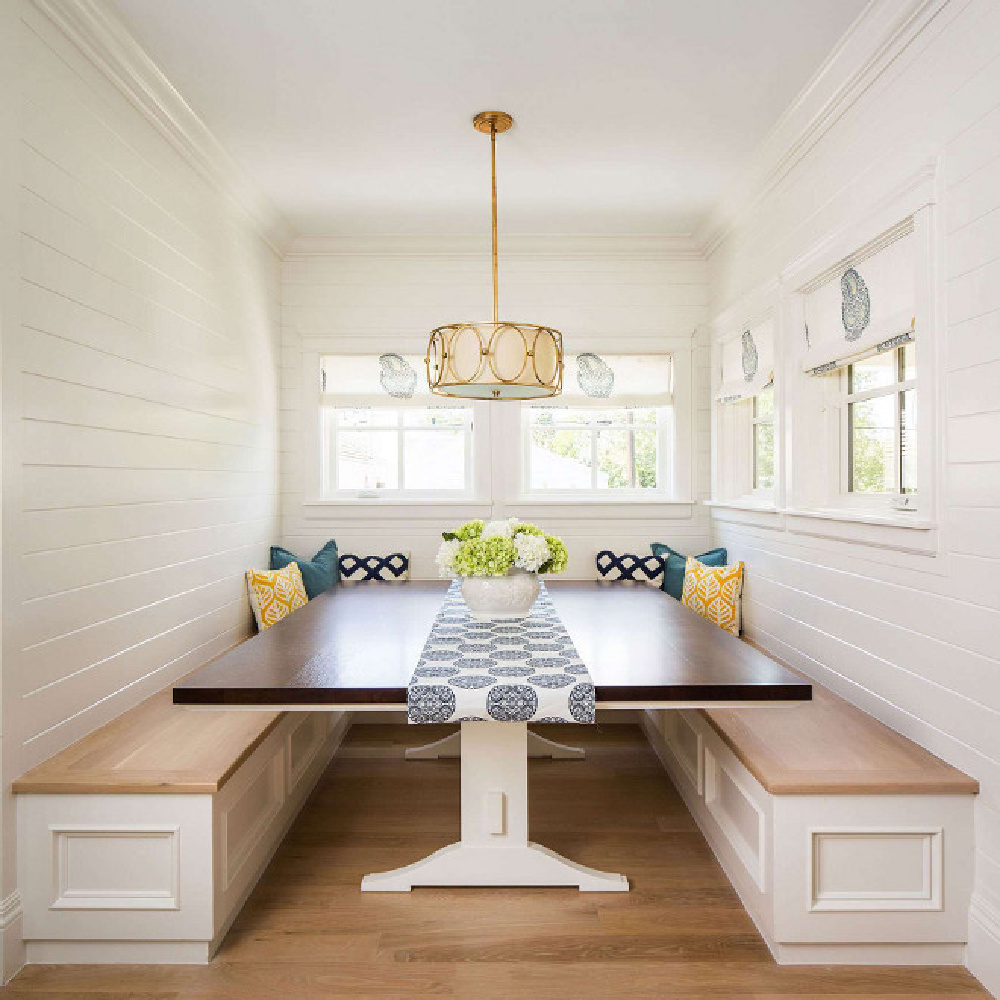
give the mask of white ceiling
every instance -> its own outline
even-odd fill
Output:
[[[144,47],[230,152],[301,234],[475,233],[488,226],[489,139],[473,130],[469,120],[479,110],[498,108],[515,115],[515,129],[497,139],[501,225],[507,232],[689,234],[862,9],[866,0],[262,0],[111,0]]]

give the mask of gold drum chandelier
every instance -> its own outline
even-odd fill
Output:
[[[492,400],[522,400],[555,396],[562,392],[563,370],[562,334],[552,328],[530,323],[499,320],[498,290],[496,136],[512,128],[513,118],[505,112],[488,111],[477,114],[473,120],[474,128],[491,137],[493,318],[491,322],[461,322],[439,326],[431,332],[425,360],[430,391],[443,396]]]

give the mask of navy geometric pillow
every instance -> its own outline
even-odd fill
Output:
[[[375,555],[360,556],[352,554],[343,554],[339,561],[341,577],[344,582],[358,582],[369,581],[396,582],[408,580],[410,567],[409,552],[394,552],[385,556]]]
[[[598,552],[595,561],[599,580],[640,582],[660,587],[662,584],[665,567],[664,560],[654,555],[642,556],[632,553],[617,554],[608,549]]]

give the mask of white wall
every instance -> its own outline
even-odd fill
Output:
[[[710,311],[713,316],[766,282],[864,206],[894,186],[914,151],[940,153],[941,275],[945,320],[929,334],[939,339],[939,386],[921,386],[921,392],[938,392],[942,417],[937,555],[921,556],[792,533],[781,519],[718,511],[714,538],[748,563],[745,616],[748,633],[762,644],[982,782],[977,806],[976,877],[969,966],[995,990],[1000,989],[1000,938],[990,938],[987,928],[1000,933],[1000,356],[1000,6],[991,0],[952,1],[887,67],[787,174],[755,201],[751,189],[742,212],[710,258]]]
[[[303,385],[303,355],[311,352],[424,351],[428,331],[445,322],[486,317],[492,309],[488,234],[485,239],[441,240],[432,237],[373,240],[302,239],[293,243],[282,268],[282,508],[284,545],[308,557],[332,536],[344,552],[383,552],[397,548],[412,551],[412,574],[419,578],[435,578],[434,556],[443,530],[467,518],[516,515],[540,522],[565,539],[570,551],[570,576],[593,579],[593,555],[602,547],[648,553],[651,540],[664,540],[684,551],[701,552],[709,540],[706,510],[695,503],[560,507],[503,502],[516,487],[513,472],[495,468],[491,503],[375,508],[373,504],[305,506],[310,497],[310,466],[320,460],[307,443],[306,424],[314,415],[316,387]],[[685,240],[501,238],[501,315],[553,325],[562,331],[567,351],[679,351],[689,359],[692,438],[692,501],[708,496],[709,483],[708,349],[703,340],[691,337],[705,316],[705,264]],[[492,403],[494,414],[509,415],[512,404]],[[499,423],[493,419],[493,450],[499,448]]]
[[[13,302],[3,302],[3,781],[7,789],[12,778],[239,640],[249,629],[243,571],[264,561],[277,528],[277,368],[279,301],[278,256],[233,201],[208,182],[40,10],[28,3],[5,3],[20,50],[21,144],[13,164],[3,162],[4,195],[17,183],[20,240]],[[4,851],[4,894],[12,889],[13,850]],[[13,810],[8,796],[4,804],[6,831]]]

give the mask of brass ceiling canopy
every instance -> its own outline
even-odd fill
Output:
[[[535,324],[500,320],[498,302],[496,136],[513,127],[513,118],[503,111],[484,111],[472,118],[475,130],[491,136],[493,321],[459,322],[436,327],[430,334],[425,362],[429,389],[438,395],[470,399],[503,400],[535,399],[556,396],[562,392],[563,370],[562,334],[552,328]]]

